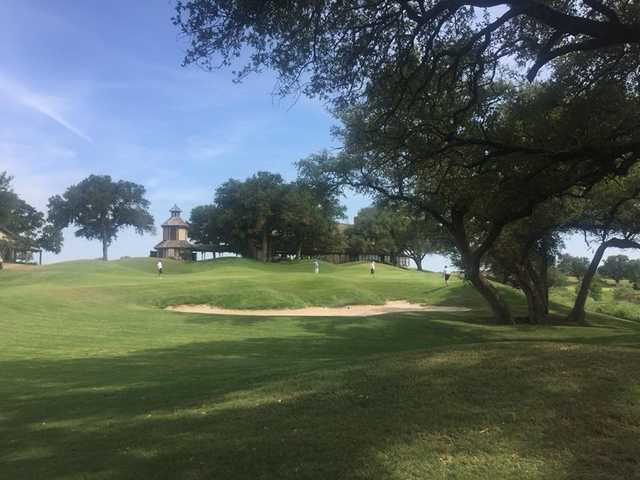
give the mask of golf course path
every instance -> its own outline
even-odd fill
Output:
[[[444,312],[466,312],[471,310],[465,307],[443,306],[434,306],[415,304],[403,301],[390,301],[382,305],[356,305],[340,307],[310,307],[294,309],[227,309],[206,305],[180,305],[170,306],[165,309],[178,312],[220,315],[253,316],[316,316],[320,317],[333,316],[350,317],[379,315],[390,313],[429,311]]]

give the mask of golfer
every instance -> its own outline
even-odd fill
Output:
[[[448,282],[451,276],[447,269],[447,266],[445,266],[443,271],[443,275],[445,283],[445,286],[448,286]]]
[[[373,275],[375,274],[376,264],[375,266],[375,261],[372,260],[370,264],[370,274]]]
[[[159,275],[161,275],[163,272],[163,265],[161,261],[159,260],[158,259],[157,266],[157,270]]]
[[[316,260],[313,262],[314,266],[314,272],[315,274],[319,274],[319,268],[320,266],[318,260]]]

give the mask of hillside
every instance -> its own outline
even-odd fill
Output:
[[[365,264],[323,265],[317,277],[308,262],[266,265],[238,258],[191,264],[165,262],[165,275],[157,276],[153,259],[128,259],[111,262],[78,261],[24,271],[0,271],[0,425],[5,441],[0,444],[0,478],[132,478],[358,478],[362,479],[467,478],[632,478],[640,472],[637,438],[640,434],[640,327],[639,322],[592,315],[588,326],[502,327],[487,324],[488,314],[477,294],[457,279],[446,289],[439,275],[380,266],[372,279]],[[228,317],[175,313],[161,309],[168,304],[209,303],[230,308],[295,307],[314,305],[376,304],[400,299],[427,304],[468,306],[474,310],[464,313],[404,313],[365,318]]]

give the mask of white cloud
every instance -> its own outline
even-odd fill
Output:
[[[90,143],[94,143],[91,138],[64,118],[60,112],[64,107],[64,100],[59,98],[36,93],[17,83],[12,81],[7,78],[0,75],[0,91],[4,92],[9,98],[48,117],[77,136]]]

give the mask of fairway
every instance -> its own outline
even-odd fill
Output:
[[[364,263],[337,265],[322,263],[320,275],[313,275],[311,262],[265,264],[238,258],[196,263],[166,262],[163,276],[156,275],[154,259],[127,259],[111,262],[77,261],[26,270],[0,271],[0,479],[504,479],[627,479],[640,477],[640,322],[593,314],[586,325],[525,326],[491,326],[490,313],[474,290],[455,277],[446,288],[441,276],[380,265],[374,277]],[[405,312],[370,317],[220,316],[165,311],[166,306],[184,304],[208,304],[231,309],[266,309],[376,305],[399,300],[428,305],[468,307],[470,312]],[[510,300],[524,308],[515,292],[504,290]]]

